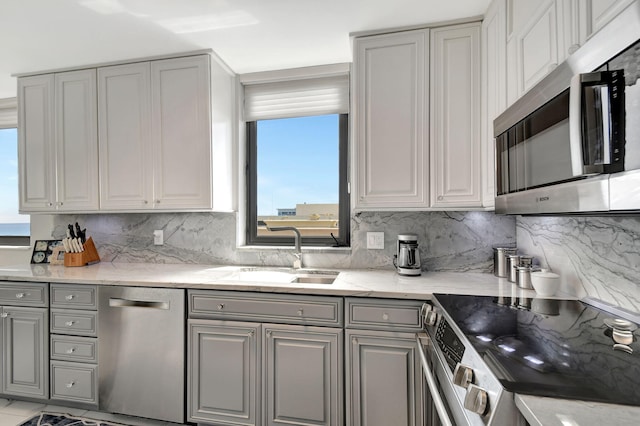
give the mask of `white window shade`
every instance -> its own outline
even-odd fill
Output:
[[[246,84],[244,88],[244,109],[246,121],[319,115],[349,113],[349,82],[348,75],[333,76],[282,81],[266,83]]]
[[[13,128],[17,127],[18,118],[17,117],[17,103],[16,98],[7,98],[5,99],[0,99],[0,128]]]

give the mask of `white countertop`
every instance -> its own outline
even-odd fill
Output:
[[[59,265],[23,265],[0,267],[0,280],[111,285],[122,285],[270,292],[411,299],[429,299],[433,293],[447,293],[498,296],[535,296],[534,290],[522,290],[505,279],[482,273],[423,272],[421,276],[413,277],[400,276],[394,270],[334,270],[341,272],[332,284],[312,284],[290,283],[294,275],[285,273],[286,268],[269,268],[245,266],[226,266],[183,264],[116,263],[101,262],[96,264],[83,267],[66,267]]]
[[[593,402],[561,399],[517,394],[515,398],[516,405],[527,421],[532,426],[584,426],[605,425],[628,426],[640,424],[640,407]]]

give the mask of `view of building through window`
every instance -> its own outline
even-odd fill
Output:
[[[316,116],[266,120],[257,121],[257,188],[258,236],[291,237],[289,233],[275,233],[267,230],[265,226],[294,226],[300,231],[302,236],[315,237],[330,237],[331,233],[338,238],[339,232],[339,114]]]
[[[0,129],[0,236],[30,236],[30,215],[23,215],[18,213],[19,204],[18,185],[18,160],[17,137],[17,129],[12,128],[8,129]]]

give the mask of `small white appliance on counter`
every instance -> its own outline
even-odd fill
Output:
[[[414,234],[398,234],[397,248],[397,252],[394,258],[394,264],[399,275],[417,276],[421,275],[421,265],[417,239],[419,238]]]

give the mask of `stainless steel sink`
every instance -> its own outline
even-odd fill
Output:
[[[338,276],[340,272],[326,270],[304,269],[298,269],[275,267],[246,267],[239,270],[237,274],[238,278],[250,281],[280,281],[292,283],[311,284],[323,284],[325,285],[332,284]]]
[[[335,280],[337,276],[315,275],[299,275],[290,282],[295,283],[318,284],[332,284]]]

